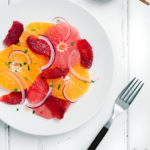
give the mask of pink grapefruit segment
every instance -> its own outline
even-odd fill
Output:
[[[77,29],[71,26],[71,31],[69,39],[66,42],[65,39],[66,35],[68,31],[68,28],[66,24],[67,23],[61,22],[53,26],[46,30],[45,35],[47,35],[51,42],[53,43],[56,53],[54,64],[56,67],[63,68],[68,68],[68,57],[72,50],[76,49],[77,51],[77,42],[80,38],[79,31],[78,33]],[[74,64],[78,63],[77,62],[76,58],[74,61]]]

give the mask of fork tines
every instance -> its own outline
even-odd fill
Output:
[[[143,87],[144,83],[135,77],[122,91],[119,96],[119,98],[123,100],[125,102],[129,104],[131,104],[135,98],[138,94],[142,87]]]

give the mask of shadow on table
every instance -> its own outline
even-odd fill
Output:
[[[112,1],[114,0],[86,0],[87,2],[97,4],[104,4]]]

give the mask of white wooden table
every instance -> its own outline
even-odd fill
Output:
[[[107,135],[97,149],[102,150],[146,150],[150,149],[150,130],[149,126],[150,122],[150,118],[148,113],[150,113],[150,101],[148,98],[149,94],[150,78],[150,70],[149,66],[150,58],[149,60],[150,54],[150,7],[143,4],[137,0],[70,0],[86,9],[93,15],[94,15],[104,28],[110,40],[115,56],[115,62],[117,66],[115,83],[111,95],[110,100],[110,104],[104,107],[105,116],[108,116],[107,118],[102,118],[101,111],[90,121],[79,128],[67,133],[55,136],[48,136],[46,137],[29,135],[18,131],[8,126],[4,123],[0,121],[0,150],[85,150],[94,138],[105,122],[109,116],[111,109],[114,100],[116,96],[120,90],[132,77],[136,76],[140,78],[146,82],[145,86],[131,107],[129,111],[117,118]],[[11,5],[20,1],[21,0],[0,0],[0,6],[7,5]]]

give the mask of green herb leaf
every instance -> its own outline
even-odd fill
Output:
[[[48,32],[47,34],[46,32],[45,36],[49,36]]]
[[[22,63],[25,65],[28,63],[26,62]]]
[[[54,87],[54,85],[52,84],[48,85],[51,87]]]
[[[57,88],[59,90],[61,88],[61,84],[59,84]]]
[[[45,79],[45,77],[43,76],[40,78]]]
[[[9,65],[13,62],[9,61],[8,64]]]
[[[15,87],[14,92],[17,92],[19,90],[16,88]]]
[[[90,81],[93,83],[96,81],[92,80]]]
[[[32,113],[35,114],[35,111],[33,109]]]
[[[17,72],[17,70],[14,71]]]
[[[37,30],[33,28],[33,29],[30,30],[35,31]]]
[[[51,57],[52,56],[48,56],[49,60]]]
[[[28,52],[28,49],[27,49],[23,52],[26,53]]]
[[[25,80],[28,80],[27,76],[26,78],[25,76]]]
[[[74,46],[74,42],[71,42],[71,46]]]
[[[30,70],[30,66],[28,64],[28,70]]]
[[[34,64],[37,64],[37,62],[34,62]]]
[[[22,67],[22,64],[20,62],[20,67]]]
[[[60,22],[59,18],[58,20],[57,18],[57,22]]]
[[[84,83],[87,83],[86,79],[85,81],[84,79]]]
[[[66,71],[63,69],[61,69],[61,71]]]
[[[10,69],[10,65],[8,65],[9,70]]]
[[[16,111],[19,111],[19,108],[16,108]]]

